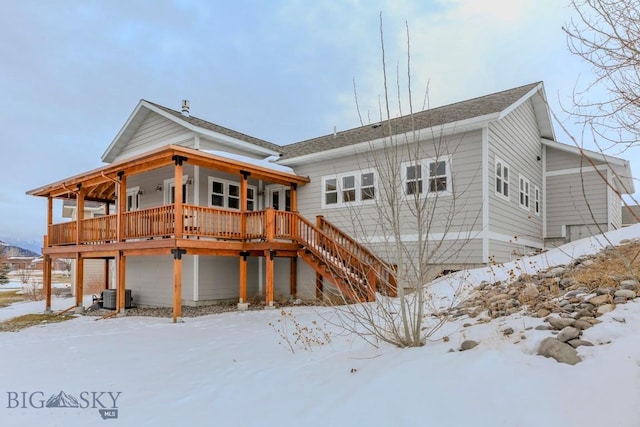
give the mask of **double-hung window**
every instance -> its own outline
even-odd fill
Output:
[[[164,181],[164,204],[175,204],[175,179],[171,178]],[[182,203],[188,203],[188,193],[189,185],[188,176],[184,175],[182,181]]]
[[[451,163],[451,156],[446,156],[436,159],[425,159],[417,161],[406,162],[401,165],[401,171],[404,190],[406,195],[417,195],[424,196],[437,194],[442,195],[451,194],[452,190]]]
[[[538,216],[540,215],[541,211],[541,192],[539,187],[535,186],[534,187],[534,213]]]
[[[510,194],[510,170],[509,166],[500,159],[496,157],[495,162],[495,193],[499,196],[507,199],[508,201]]]
[[[239,210],[241,201],[240,183],[225,180],[213,177],[209,177],[209,206],[214,207],[228,208],[230,209]],[[251,211],[255,210],[256,204],[256,188],[253,186],[247,186],[247,210]]]
[[[142,194],[139,187],[133,187],[127,189],[126,196],[126,211],[135,211],[140,208],[141,194]]]
[[[368,170],[364,171],[350,172],[322,177],[322,207],[341,207],[361,203],[373,201],[376,197],[376,175],[374,171]]]
[[[530,210],[530,181],[522,175],[519,175],[519,204],[523,209]]]

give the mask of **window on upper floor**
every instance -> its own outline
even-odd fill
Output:
[[[216,207],[227,208],[236,210],[240,210],[240,183],[221,179],[214,177],[209,177],[209,207]],[[256,207],[256,194],[257,194],[255,186],[247,186],[247,211],[253,211]]]
[[[519,175],[519,204],[523,209],[530,210],[530,183],[528,179],[521,175]]]
[[[509,166],[500,159],[496,157],[495,162],[495,193],[500,196],[508,200],[510,193],[510,170]]]
[[[140,208],[141,193],[139,187],[134,187],[127,189],[126,196],[126,211],[134,211]]]
[[[175,204],[175,179],[171,178],[164,181],[164,204]],[[182,203],[187,203],[188,199],[188,191],[189,189],[188,176],[183,176],[182,193]]]
[[[425,159],[413,162],[403,162],[401,170],[404,190],[406,195],[419,195],[421,196],[439,194],[450,194],[452,190],[451,165],[451,156],[447,156],[437,159]]]
[[[363,171],[350,172],[322,177],[322,207],[340,207],[349,205],[374,201],[376,197],[376,175],[374,171],[368,170]]]
[[[539,216],[541,212],[541,192],[539,188],[540,187],[535,186],[534,189],[534,213]]]

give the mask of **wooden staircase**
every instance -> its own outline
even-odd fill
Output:
[[[334,225],[325,220],[322,216],[317,217],[316,225],[296,213],[296,240],[301,246],[298,255],[318,273],[337,287],[348,302],[357,302],[374,301],[376,291],[389,296],[396,296],[396,273],[394,268],[377,257],[370,251]]]

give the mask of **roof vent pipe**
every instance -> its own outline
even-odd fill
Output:
[[[182,100],[182,105],[181,112],[183,116],[189,116],[190,104],[189,100]]]

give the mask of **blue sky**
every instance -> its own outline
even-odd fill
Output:
[[[568,52],[561,26],[570,18],[570,10],[562,0],[440,0],[420,1],[402,0],[286,1],[146,0],[118,1],[20,0],[4,3],[0,21],[0,82],[2,122],[0,140],[4,161],[0,171],[0,236],[40,240],[45,231],[46,200],[25,196],[25,191],[101,165],[100,157],[141,97],[179,110],[181,99],[191,100],[191,114],[278,144],[286,144],[359,125],[353,92],[355,78],[361,112],[375,121],[379,116],[378,101],[382,88],[379,12],[383,13],[388,70],[395,85],[396,65],[400,63],[400,86],[406,86],[406,20],[409,24],[414,105],[422,106],[428,81],[428,105],[433,107],[537,81],[544,81],[551,108],[565,120],[559,102],[570,105],[570,95],[577,79],[588,79],[590,70]],[[640,162],[635,149],[620,154],[638,169]],[[556,126],[558,140],[569,141]]]

